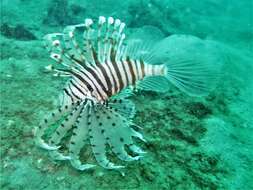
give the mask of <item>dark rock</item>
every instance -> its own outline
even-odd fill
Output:
[[[155,180],[156,176],[157,175],[155,171],[150,168],[148,171],[146,168],[142,168],[141,171],[141,176],[146,180],[150,182],[153,182]]]
[[[131,16],[131,17],[128,24],[129,27],[140,27],[144,25],[149,25],[154,26],[158,28],[167,36],[171,35],[174,33],[172,31],[168,31],[168,28],[165,28],[162,22],[158,18],[161,16],[165,16],[164,10],[164,7],[158,5],[160,4],[158,3],[154,3],[156,2],[148,3],[152,5],[152,8],[151,8],[145,3],[141,1],[137,2],[139,3],[130,4],[128,8],[128,12]],[[159,12],[159,14],[156,13]]]
[[[70,24],[71,22],[71,20],[68,13],[68,1],[66,0],[55,0],[50,2],[52,3],[49,5],[46,18],[43,19],[43,24],[46,24],[52,26],[56,26],[61,25],[59,26]]]
[[[13,38],[19,40],[35,40],[37,39],[35,35],[22,25],[18,25],[14,27],[9,26],[7,23],[5,23],[1,25],[0,30],[1,34],[6,37],[9,38]]]
[[[187,109],[188,113],[189,113],[195,116],[200,119],[206,117],[206,116],[211,114],[212,112],[213,111],[202,103],[198,102],[194,102],[196,103],[190,103],[187,107]]]
[[[71,4],[73,5],[70,5],[70,8],[72,15],[78,15],[85,12],[86,11],[85,8],[75,4]]]
[[[196,146],[197,144],[198,146],[198,143],[196,139],[192,136],[187,135],[183,133],[180,129],[174,128],[170,130],[171,134],[178,139],[183,140],[191,144]]]

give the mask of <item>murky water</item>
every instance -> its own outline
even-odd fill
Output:
[[[0,67],[1,77],[0,91],[1,109],[0,125],[1,145],[0,149],[1,161],[0,181],[1,189],[139,189],[253,189],[253,178],[251,170],[253,169],[253,109],[253,63],[253,4],[251,0],[239,1],[215,1],[209,0],[199,1],[191,0],[181,1],[177,0],[107,1],[95,0],[91,1],[81,0],[32,0],[1,0],[1,33],[0,37],[1,61]],[[38,147],[35,142],[34,129],[39,126],[44,117],[56,109],[58,97],[68,78],[55,76],[44,68],[51,64],[57,65],[49,56],[48,52],[43,46],[43,36],[49,33],[62,32],[65,26],[84,23],[86,18],[90,18],[97,23],[99,16],[118,18],[126,24],[126,40],[132,36],[143,39],[143,43],[152,39],[157,40],[158,33],[164,39],[155,51],[161,64],[172,62],[171,67],[179,60],[194,60],[193,67],[186,72],[191,74],[181,86],[170,78],[156,79],[156,86],[141,88],[139,84],[135,86],[126,105],[130,107],[134,102],[136,114],[131,120],[143,129],[133,128],[142,134],[146,142],[135,138],[134,143],[147,153],[139,161],[124,162],[117,158],[113,151],[107,145],[107,158],[118,165],[127,166],[119,170],[108,170],[98,165],[94,158],[90,144],[85,144],[80,153],[80,162],[96,164],[94,168],[83,171],[76,170],[69,161],[56,161],[50,156],[49,152]],[[187,92],[196,92],[196,88],[184,88],[188,81],[196,80],[194,66],[196,62],[207,64],[210,69],[207,74],[219,68],[220,74],[208,95],[202,97],[188,96]],[[73,131],[69,131],[62,140],[60,152],[68,154],[69,142]],[[58,126],[53,124],[43,137],[47,140]],[[135,36],[141,30],[143,35]],[[167,82],[166,89],[162,86]],[[135,51],[141,50],[136,47]]]

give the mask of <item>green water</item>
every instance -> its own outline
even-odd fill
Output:
[[[253,2],[249,0],[238,1],[234,0],[222,0],[218,1],[210,0],[150,0],[142,1],[128,0],[124,1],[106,0],[95,0],[91,1],[81,0],[0,0],[1,11],[0,48],[1,52],[0,77],[0,98],[1,102],[0,133],[1,140],[0,153],[1,158],[0,183],[0,189],[6,190],[63,189],[77,190],[110,189],[145,189],[150,190],[159,189],[205,189],[248,190],[253,189],[253,81]],[[41,39],[46,33],[61,32],[66,25],[82,23],[85,18],[97,18],[101,15],[118,18],[125,22],[128,30],[133,33],[139,28],[149,25],[157,28],[166,36],[177,34],[184,34],[199,37],[205,44],[214,43],[223,64],[221,75],[216,87],[208,96],[200,98],[188,96],[172,86],[168,93],[160,93],[137,91],[131,99],[135,102],[137,111],[134,122],[143,127],[142,133],[148,143],[137,143],[148,153],[139,161],[124,163],[127,167],[122,170],[124,177],[120,172],[106,170],[98,166],[93,169],[81,172],[74,169],[68,162],[60,161],[54,161],[49,157],[47,152],[37,147],[34,142],[33,131],[47,112],[54,109],[54,103],[64,84],[65,80],[45,72],[45,66],[53,63],[44,47]],[[184,47],[181,43],[177,48]],[[84,154],[82,161],[86,159]]]

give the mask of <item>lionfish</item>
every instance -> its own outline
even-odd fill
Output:
[[[198,61],[179,59],[174,61],[163,59],[163,54],[166,54],[163,48],[166,47],[166,38],[156,42],[156,39],[152,39],[152,32],[150,39],[137,40],[135,33],[128,40],[124,32],[125,24],[118,19],[100,16],[96,25],[92,19],[86,19],[83,24],[68,26],[63,30],[63,33],[53,33],[45,36],[45,45],[49,52],[51,58],[57,62],[57,67],[50,65],[47,68],[59,76],[66,76],[70,77],[61,94],[59,100],[59,108],[54,111],[45,118],[35,130],[36,144],[49,151],[51,156],[57,160],[69,160],[72,166],[79,170],[86,170],[94,167],[94,164],[84,163],[80,161],[80,153],[84,145],[90,144],[95,159],[100,166],[109,169],[118,169],[125,166],[115,164],[108,160],[107,152],[108,148],[121,160],[126,161],[139,160],[145,152],[140,147],[135,144],[135,138],[145,142],[146,141],[138,129],[138,125],[134,124],[132,120],[135,114],[135,107],[133,102],[128,98],[134,93],[133,89],[150,90],[152,91],[163,92],[167,91],[170,82],[183,91],[191,95],[199,95],[204,94],[210,89],[208,85],[210,81],[214,78],[210,72],[209,65]],[[71,132],[70,142],[65,151],[59,149],[64,141],[64,137]],[[45,141],[46,132],[52,125],[56,125],[55,129]]]

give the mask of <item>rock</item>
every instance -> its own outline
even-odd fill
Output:
[[[212,110],[208,107],[202,103],[200,102],[196,102],[194,103],[195,102],[191,103],[187,106],[188,111],[187,109],[188,113],[189,113],[195,116],[199,119],[201,119],[207,116],[208,115],[212,114]]]
[[[86,10],[84,7],[74,4],[73,4],[71,5],[70,6],[71,14],[74,15],[78,15],[82,13],[82,14],[87,11]]]
[[[31,40],[35,40],[38,38],[24,26],[20,24],[14,27],[10,26],[6,23],[3,23],[0,28],[0,31],[2,35],[8,38],[13,38],[19,40],[23,40],[27,41]]]
[[[55,0],[50,3],[50,4],[47,11],[47,16],[43,19],[43,23],[51,26],[64,25],[70,24],[70,18],[68,12],[68,1],[66,0]]]

